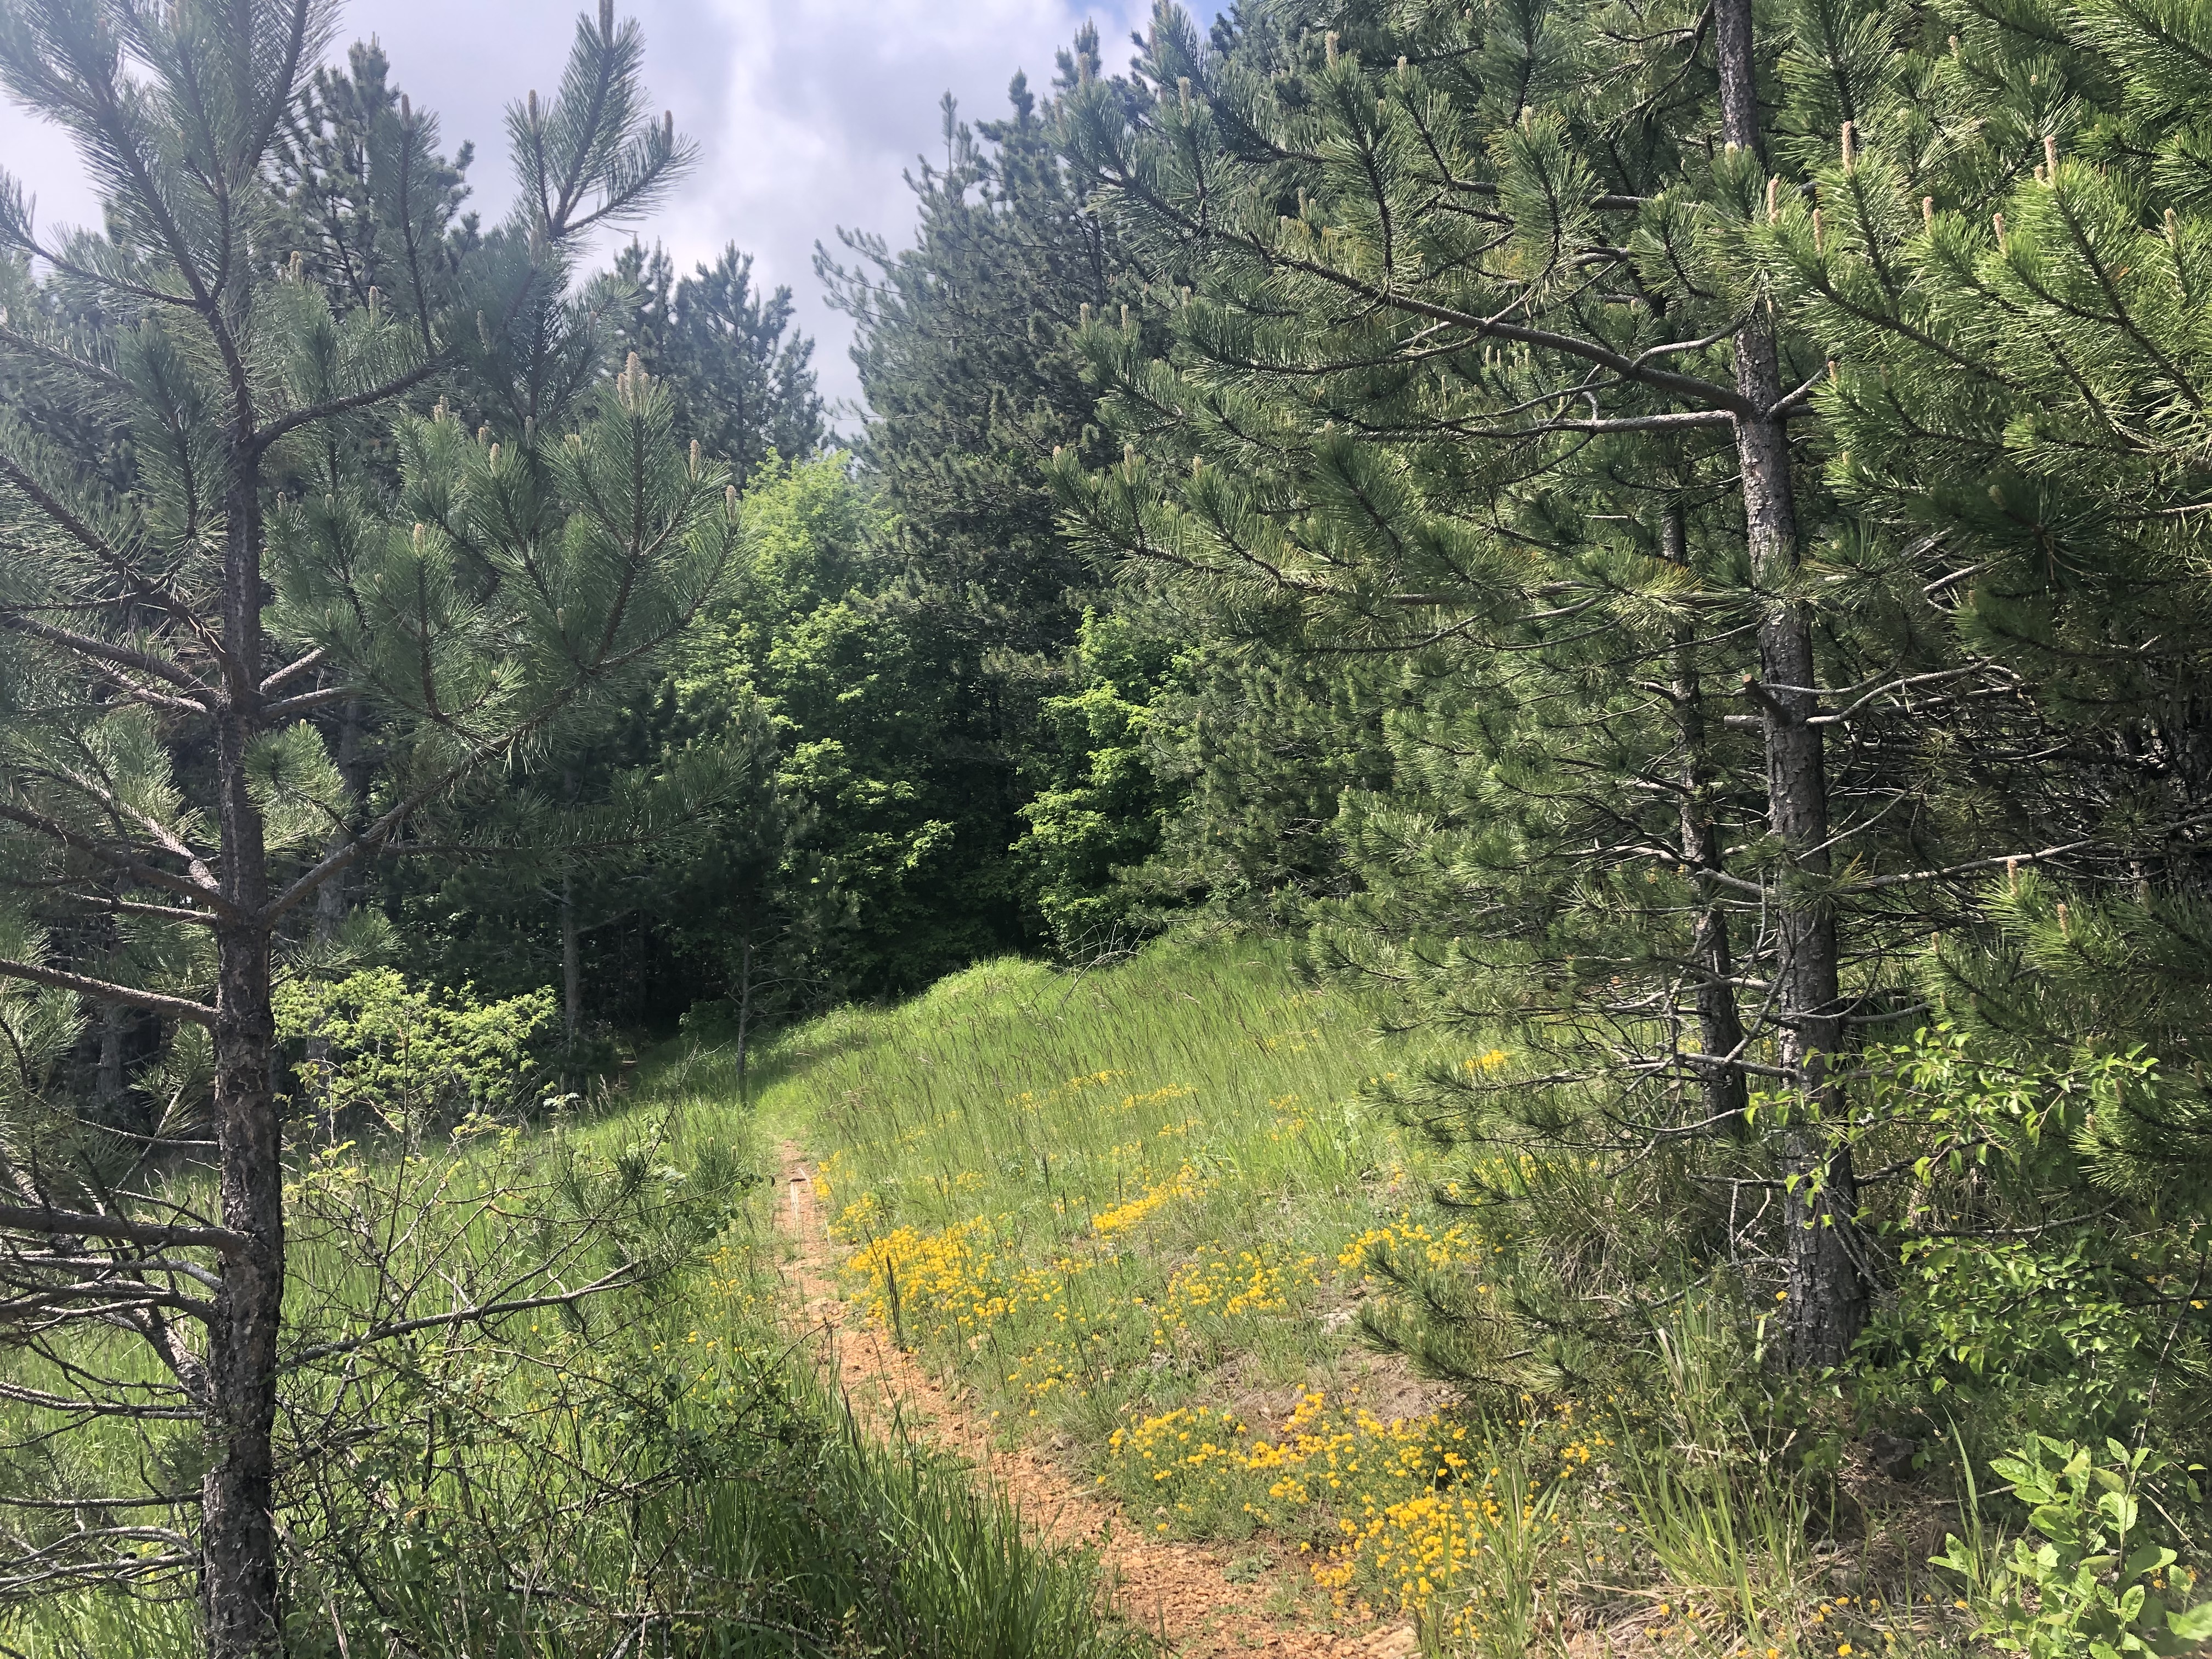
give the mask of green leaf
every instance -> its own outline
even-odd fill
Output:
[[[2130,1578],[2140,1578],[2159,1571],[2177,1559],[2174,1551],[2155,1542],[2142,1544],[2128,1558],[2124,1569],[2125,1576]]]
[[[2037,1531],[2055,1542],[2071,1547],[2079,1546],[2081,1535],[2076,1517],[2071,1510],[2055,1504],[2045,1504],[2033,1510],[2029,1516],[2030,1523]]]
[[[2166,1628],[2181,1639],[2193,1643],[2212,1638],[2212,1601],[2207,1601],[2188,1609],[2169,1613],[2166,1619]]]

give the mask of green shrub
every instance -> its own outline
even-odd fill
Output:
[[[2156,1508],[2155,1484],[2172,1467],[2157,1451],[2106,1442],[2102,1460],[2081,1444],[2038,1435],[1991,1466],[2029,1511],[2028,1524],[2040,1540],[2018,1536],[2008,1556],[1997,1558],[1976,1528],[1967,1540],[1950,1534],[1937,1564],[1966,1579],[1981,1634],[2029,1659],[2118,1659],[2124,1655],[2185,1653],[2212,1637],[2212,1601],[2186,1606],[2196,1578],[2145,1516],[2146,1502]],[[2181,1482],[2192,1503],[2201,1496],[2185,1475]]]
[[[367,1116],[393,1133],[415,1135],[431,1124],[482,1110],[499,1111],[529,1103],[542,1073],[533,1045],[555,1022],[554,998],[550,988],[492,1003],[477,1000],[471,986],[450,992],[412,986],[395,969],[362,970],[337,981],[292,981],[276,989],[275,1005],[279,1039],[289,1046],[295,1083],[293,1103],[334,1122]]]

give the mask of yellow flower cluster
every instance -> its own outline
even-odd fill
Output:
[[[1294,1092],[1268,1100],[1267,1105],[1274,1119],[1269,1131],[1271,1139],[1279,1142],[1292,1139],[1304,1132],[1310,1127],[1311,1120],[1300,1108],[1300,1097]]]
[[[811,1184],[816,1200],[826,1206],[834,1192],[844,1183],[850,1171],[852,1160],[847,1149],[839,1148],[817,1164],[812,1173]]]
[[[1080,1074],[1041,1093],[1029,1090],[1007,1097],[1007,1104],[1031,1112],[1042,1111],[1074,1098],[1090,1091],[1127,1079],[1127,1073],[1103,1070],[1093,1073]]]
[[[1186,1407],[1118,1429],[1109,1441],[1108,1476],[1133,1502],[1150,1498],[1157,1511],[1196,1522],[1238,1508],[1254,1522],[1319,1543],[1312,1574],[1340,1610],[1364,1615],[1384,1603],[1419,1620],[1442,1619],[1456,1637],[1472,1638],[1480,1612],[1473,1599],[1484,1553],[1508,1542],[1517,1555],[1577,1544],[1577,1521],[1588,1521],[1591,1503],[1572,1497],[1571,1478],[1610,1443],[1602,1435],[1577,1430],[1571,1405],[1529,1423],[1510,1472],[1467,1422],[1448,1411],[1383,1421],[1348,1396],[1340,1404],[1309,1391],[1273,1437],[1257,1436],[1235,1414]]]
[[[1140,1195],[1092,1216],[1092,1229],[1102,1239],[1139,1225],[1170,1202],[1198,1196],[1206,1187],[1191,1164],[1185,1163],[1176,1175],[1164,1181],[1149,1185]]]
[[[1431,1267],[1440,1271],[1480,1256],[1482,1243],[1465,1223],[1438,1231],[1407,1216],[1379,1227],[1370,1228],[1352,1240],[1338,1255],[1338,1266],[1348,1272],[1364,1272],[1371,1263],[1413,1255],[1426,1261]]]
[[[1035,1401],[1054,1390],[1075,1384],[1091,1368],[1084,1345],[1103,1340],[1070,1312],[1071,1285],[1102,1263],[1093,1259],[1066,1257],[1029,1267],[1001,1251],[997,1229],[980,1215],[930,1233],[904,1226],[870,1238],[847,1261],[846,1270],[866,1283],[863,1304],[869,1316],[887,1327],[892,1323],[894,1297],[902,1333],[908,1340],[980,1352],[988,1342],[1000,1357],[1000,1331],[1018,1322],[1030,1328],[1026,1345],[1012,1357],[1005,1378]]]
[[[843,1207],[828,1224],[827,1232],[838,1242],[849,1243],[872,1237],[883,1216],[883,1205],[878,1194],[872,1190],[864,1192]],[[830,1189],[817,1173],[813,1184],[817,1197],[825,1199]]]
[[[1232,1259],[1224,1249],[1204,1252],[1176,1272],[1163,1300],[1163,1310],[1184,1319],[1197,1312],[1215,1312],[1231,1318],[1248,1313],[1283,1311],[1290,1306],[1291,1295],[1319,1286],[1318,1258],[1309,1255],[1289,1261],[1269,1263],[1260,1253],[1244,1249]]]
[[[1125,1112],[1138,1110],[1143,1107],[1169,1101],[1195,1097],[1195,1090],[1182,1085],[1170,1085],[1143,1094],[1133,1093],[1126,1096],[1120,1103],[1120,1109]]]

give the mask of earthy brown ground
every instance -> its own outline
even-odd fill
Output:
[[[1401,1627],[1350,1635],[1315,1627],[1312,1613],[1299,1610],[1285,1572],[1264,1571],[1250,1583],[1231,1581],[1223,1553],[1196,1545],[1148,1540],[1119,1509],[1057,1466],[1046,1449],[998,1445],[992,1426],[968,1410],[958,1392],[940,1383],[840,1299],[836,1286],[836,1257],[817,1210],[811,1175],[795,1144],[786,1142],[781,1153],[785,1202],[778,1206],[779,1224],[793,1246],[799,1322],[825,1333],[826,1361],[835,1366],[858,1420],[877,1432],[889,1432],[896,1423],[912,1437],[956,1451],[1012,1497],[1027,1523],[1044,1538],[1097,1547],[1114,1605],[1130,1621],[1164,1637],[1169,1650],[1183,1659],[1263,1654],[1280,1659],[1395,1659],[1418,1651],[1413,1631]]]

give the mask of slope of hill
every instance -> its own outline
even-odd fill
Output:
[[[1419,1066],[1499,1065],[1511,1034],[1469,1054],[1376,1036],[1372,1010],[1297,980],[1279,943],[1167,941],[1116,967],[1076,975],[1012,961],[972,969],[897,1009],[845,1012],[789,1036],[760,1103],[767,1129],[804,1140],[850,1300],[884,1335],[947,1382],[1005,1447],[1024,1446],[1119,1505],[1121,1526],[1164,1539],[1205,1540],[1291,1625],[1352,1632],[1409,1626],[1426,1650],[1449,1653],[1594,1652],[1632,1641],[1650,1650],[1792,1655],[1959,1650],[1951,1594],[1923,1565],[1958,1511],[1792,1468],[1786,1446],[1763,1451],[1714,1373],[1705,1310],[1677,1307],[1653,1333],[1656,1399],[1461,1398],[1361,1340],[1397,1292],[1377,1266],[1409,1255],[1479,1278],[1486,1245],[1478,1218],[1453,1214],[1443,1170],[1370,1099],[1375,1086]]]

